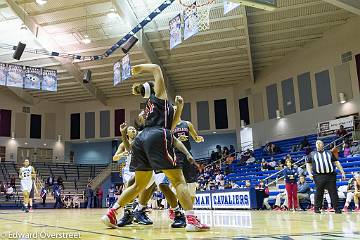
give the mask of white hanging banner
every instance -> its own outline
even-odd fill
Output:
[[[240,4],[239,3],[235,3],[230,1],[224,1],[224,15],[225,15],[234,9],[240,6]]]

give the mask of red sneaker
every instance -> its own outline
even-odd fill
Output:
[[[348,207],[345,207],[341,210],[344,212],[349,212]]]
[[[360,212],[360,207],[356,207],[358,208],[355,208],[354,212]]]
[[[330,212],[334,212],[336,211],[332,208],[328,208],[327,211]]]
[[[33,213],[34,212],[32,207],[29,208],[29,213]]]
[[[312,207],[307,210],[313,212],[314,212],[314,206],[312,206]]]
[[[173,209],[169,209],[168,214],[169,214],[169,218],[173,221],[175,218],[175,213]]]
[[[272,210],[275,211],[280,211],[282,209],[280,207],[276,207]]]
[[[200,220],[195,216],[193,215],[190,215],[186,216],[187,221],[186,230],[186,231],[190,232],[194,232],[205,231],[210,230],[210,227],[206,225],[201,223]]]
[[[109,209],[107,213],[101,218],[101,220],[107,227],[112,228],[117,228],[117,217],[116,219],[117,211],[114,209]]]

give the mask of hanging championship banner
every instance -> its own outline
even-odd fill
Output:
[[[317,126],[318,132],[318,136],[321,137],[332,135],[335,135],[338,130],[340,129],[340,125],[343,125],[345,130],[348,132],[350,132],[354,130],[354,116],[348,116],[350,117],[346,117],[328,121],[318,123],[318,128]]]
[[[117,86],[121,81],[122,76],[121,75],[121,64],[120,62],[116,62],[114,65],[114,75],[113,82],[114,86]]]
[[[192,11],[193,8],[196,8],[196,2],[194,2],[190,8],[185,10],[184,13],[184,40],[186,40],[199,32],[198,19],[198,15],[196,11]]]
[[[230,1],[224,1],[224,15],[225,15],[234,9],[240,6],[240,4],[239,3],[235,3]]]
[[[176,16],[169,22],[170,34],[170,49],[171,49],[178,45],[182,43],[182,39],[181,22],[181,14],[180,14]]]
[[[40,68],[30,67],[26,66],[25,71],[24,83],[24,87],[30,89],[35,89],[40,90],[40,86],[42,79],[42,69]]]
[[[43,77],[42,86],[42,90],[47,91],[51,91],[56,92],[57,90],[57,71],[55,70],[47,69],[43,69]]]
[[[7,68],[7,64],[3,63],[0,63],[0,85],[5,86],[6,84],[7,73],[8,69]]]
[[[126,80],[130,78],[132,76],[131,73],[131,68],[130,57],[128,53],[127,56],[126,54],[122,60],[122,80]]]
[[[8,67],[8,71],[6,83],[6,86],[10,87],[14,87],[23,88],[24,76],[24,71],[23,66],[13,65],[14,64],[9,64]]]

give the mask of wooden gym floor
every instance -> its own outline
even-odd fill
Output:
[[[150,215],[154,222],[153,226],[143,226],[135,224],[131,226],[119,229],[107,229],[99,220],[107,209],[80,209],[68,210],[64,209],[62,210],[36,210],[32,213],[26,214],[18,210],[0,210],[0,239],[29,239],[29,235],[13,235],[19,233],[27,234],[32,233],[38,233],[38,239],[41,239],[40,234],[70,233],[80,235],[80,239],[178,239],[360,239],[360,213],[347,213],[340,215],[336,215],[333,213],[316,214],[308,212],[285,212],[263,211],[197,211],[198,216],[206,223],[212,226],[211,232],[191,233],[187,233],[182,229],[171,229],[169,226],[170,222],[167,217],[167,211],[154,210]]]

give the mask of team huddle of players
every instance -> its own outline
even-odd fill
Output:
[[[105,225],[112,228],[123,227],[130,224],[134,221],[140,224],[149,225],[153,223],[145,213],[146,206],[156,186],[162,191],[170,206],[169,216],[172,221],[171,228],[186,228],[186,231],[202,231],[210,229],[207,225],[201,223],[192,210],[195,198],[197,165],[191,154],[190,136],[198,143],[205,140],[197,134],[192,124],[180,118],[183,107],[183,100],[179,95],[175,99],[175,107],[169,103],[162,72],[159,66],[152,64],[143,64],[132,67],[132,76],[147,72],[153,74],[155,81],[142,84],[134,84],[132,90],[134,95],[140,95],[147,100],[146,107],[139,115],[135,122],[135,127],[129,126],[125,123],[120,126],[123,141],[112,159],[116,161],[126,158],[122,174],[126,188],[115,203],[101,219]],[[118,222],[116,213],[120,208],[124,208],[124,215]],[[135,210],[132,209],[134,198],[138,198],[138,204]],[[176,193],[171,189],[170,184],[174,188]],[[184,210],[180,209],[178,201]]]

